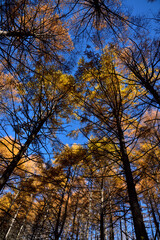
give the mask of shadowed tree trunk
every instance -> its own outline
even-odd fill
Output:
[[[101,240],[105,240],[104,225],[104,180],[102,175],[101,186],[101,201],[100,216],[100,238]]]
[[[23,146],[21,148],[18,153],[13,159],[10,164],[6,169],[2,175],[0,179],[0,191],[1,191],[3,187],[4,187],[8,180],[11,175],[21,159],[25,153],[32,142],[36,137],[38,133],[41,129],[43,125],[47,120],[49,117],[51,113],[50,114],[43,118],[40,122],[33,130],[30,134],[27,140]]]
[[[136,237],[137,240],[143,240],[141,239],[148,240],[149,240],[145,227],[144,223],[143,218],[139,204],[136,191],[132,173],[128,156],[126,149],[125,144],[123,133],[121,126],[118,120],[117,121],[117,126],[119,138],[121,155],[121,159],[123,163],[124,172],[126,179],[129,201],[133,218],[134,225],[135,229]]]

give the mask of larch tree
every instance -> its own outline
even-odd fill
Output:
[[[33,76],[26,79],[25,86],[21,83],[17,84],[17,96],[18,100],[17,103],[13,100],[9,109],[6,107],[4,111],[4,116],[7,117],[14,132],[19,145],[18,153],[14,155],[12,160],[6,168],[3,173],[0,180],[1,189],[3,188],[16,167],[21,159],[26,153],[26,152],[31,145],[33,146],[32,151],[35,151],[36,148],[39,149],[39,144],[43,145],[43,141],[47,141],[47,135],[53,136],[55,139],[55,134],[57,130],[61,125],[61,120],[64,116],[65,119],[71,110],[69,102],[68,103],[69,97],[68,93],[72,85],[72,77],[68,75],[63,75],[62,73],[50,68],[45,75],[46,69],[38,69],[43,73],[40,77],[38,73]],[[1,126],[2,132],[6,132],[2,124]],[[34,90],[36,86],[37,91]],[[58,120],[61,116],[61,118],[58,122]],[[9,113],[12,112],[12,115]]]
[[[134,141],[134,136],[130,135],[128,131],[132,131],[132,127],[137,125],[138,117],[137,113],[135,113],[133,105],[136,105],[137,93],[136,88],[131,90],[131,88],[118,72],[117,73],[118,68],[115,64],[111,54],[106,52],[100,58],[91,52],[87,54],[91,61],[85,62],[83,58],[80,63],[79,70],[77,73],[77,93],[76,97],[78,106],[81,110],[81,114],[77,113],[83,122],[87,124],[83,131],[92,132],[98,137],[102,138],[104,136],[109,139],[114,145],[116,150],[119,155],[118,157],[121,161],[121,165],[125,177],[130,205],[137,239],[148,239],[147,233],[145,227],[142,214],[139,203],[132,172],[132,168],[129,155],[130,150],[128,149]]]
[[[158,219],[160,215],[158,202],[159,188],[159,109],[160,103],[159,84],[160,76],[159,67],[160,59],[158,38],[146,37],[148,25],[141,19],[132,18],[120,0],[1,0],[0,5],[0,153],[0,188],[2,196],[0,200],[0,225],[3,239],[62,239],[66,240],[93,239],[135,239],[140,240],[149,238],[158,239],[160,234]],[[81,133],[88,140],[82,144],[64,145],[61,141],[70,121],[69,129],[74,130],[67,136],[70,144],[70,137]],[[81,56],[83,49],[87,49],[86,53],[76,65],[77,51]],[[80,130],[75,129],[74,119]],[[153,20],[159,22],[158,14]]]

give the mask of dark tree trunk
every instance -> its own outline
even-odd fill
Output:
[[[102,175],[101,190],[101,202],[100,217],[100,240],[105,240],[104,227],[104,196],[103,181],[103,177]]]
[[[48,115],[42,119],[32,131],[29,136],[27,140],[23,146],[21,148],[18,153],[13,159],[10,164],[6,169],[2,175],[0,179],[0,191],[1,191],[3,187],[4,187],[8,180],[11,175],[21,159],[25,153],[32,142],[36,137],[38,133],[41,129],[43,125],[46,121],[50,115]]]
[[[76,200],[76,203],[74,213],[72,225],[72,229],[71,240],[73,240],[73,238],[75,230],[75,223],[77,215],[77,211],[79,198],[79,193]]]
[[[70,175],[70,167],[67,174],[67,181],[64,187],[61,200],[60,203],[57,219],[57,220],[54,233],[55,240],[59,240],[60,237],[62,233],[66,219],[67,215],[68,204],[70,196],[71,189],[71,185],[67,193],[67,198],[65,203],[65,198],[66,188],[68,187],[68,183]],[[65,204],[64,211],[63,215],[62,213],[62,208],[63,204]]]
[[[145,227],[144,223],[143,218],[139,204],[137,195],[134,182],[132,173],[128,156],[126,149],[125,144],[123,133],[120,123],[117,120],[117,125],[119,138],[121,155],[121,159],[123,163],[124,172],[126,179],[128,193],[130,206],[132,214],[134,225],[135,232],[136,236],[136,240],[149,240]]]
[[[114,240],[114,230],[113,223],[112,210],[112,206],[111,199],[110,190],[109,192],[109,202],[110,216],[110,227],[109,240]]]

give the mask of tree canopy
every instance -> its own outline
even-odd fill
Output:
[[[2,0],[0,4],[0,153],[0,239],[33,240],[47,239],[60,240],[124,240],[135,239],[140,240],[159,239],[160,235],[159,221],[160,217],[159,195],[160,191],[160,111],[160,52],[159,31],[156,25],[159,21],[159,14],[152,16],[136,16],[127,10],[127,6],[120,0],[12,0]]]

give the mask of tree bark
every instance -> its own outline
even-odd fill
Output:
[[[11,230],[16,219],[19,212],[19,210],[21,206],[22,205],[20,205],[17,210],[14,216],[11,221],[11,223],[7,232],[5,236],[4,240],[7,240]]]
[[[56,223],[54,234],[55,240],[59,240],[60,237],[62,233],[64,226],[66,220],[67,214],[68,205],[71,191],[71,186],[70,186],[68,191],[67,192],[67,198],[65,202],[65,196],[66,188],[68,187],[68,183],[70,175],[70,167],[67,174],[67,181],[66,183],[63,191],[62,196],[60,203],[59,210]],[[62,207],[63,203],[65,204],[63,216],[62,213]],[[62,214],[62,219],[61,217]]]
[[[121,159],[123,163],[123,167],[126,180],[128,193],[130,206],[132,214],[134,225],[135,232],[136,236],[136,240],[149,240],[145,227],[144,223],[143,218],[139,204],[137,195],[134,182],[132,173],[128,156],[126,149],[123,132],[120,124],[118,120],[117,122],[117,125],[119,138],[121,155]]]
[[[77,211],[79,198],[79,193],[76,200],[76,203],[74,213],[72,225],[72,229],[71,240],[75,239],[73,238],[75,230],[75,224],[77,215]]]
[[[24,145],[21,148],[18,153],[13,159],[10,164],[6,169],[0,179],[0,191],[1,191],[3,187],[4,187],[8,180],[11,175],[21,159],[32,142],[36,137],[38,133],[50,115],[50,114],[48,115],[42,119],[32,131]]]
[[[113,223],[112,210],[111,198],[110,191],[109,192],[109,202],[110,216],[110,227],[109,240],[114,240],[114,230]]]
[[[104,180],[102,175],[101,188],[101,202],[100,217],[100,238],[101,240],[105,240],[104,227],[104,189],[103,185],[105,184],[103,182]]]

